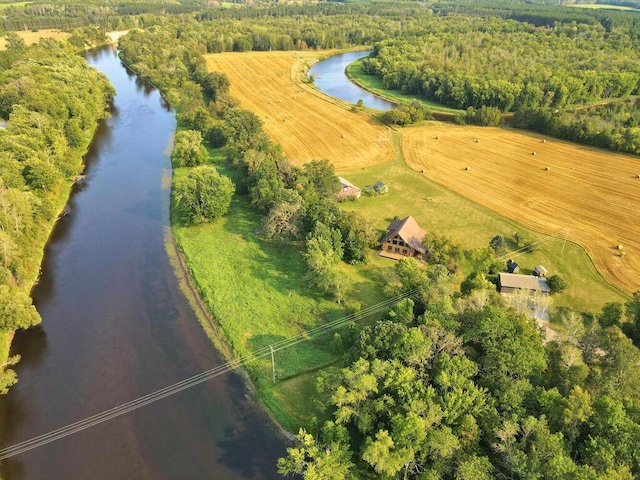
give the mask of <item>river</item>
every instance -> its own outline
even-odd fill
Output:
[[[327,94],[355,104],[361,99],[366,107],[383,111],[387,111],[395,107],[396,105],[386,100],[380,98],[363,89],[351,82],[345,74],[345,70],[348,65],[354,61],[368,55],[371,51],[356,51],[332,56],[327,59],[317,63],[310,68],[309,75],[313,77],[315,86],[320,90]]]
[[[32,295],[43,320],[42,326],[17,334],[11,352],[23,357],[17,368],[19,382],[0,400],[3,446],[7,447],[112,408],[224,363],[211,345],[179,288],[164,248],[163,237],[169,226],[169,187],[171,172],[167,149],[176,125],[174,114],[156,90],[125,69],[111,47],[87,54],[88,63],[107,75],[117,92],[111,117],[101,124],[86,158],[86,181],[76,188],[68,203],[69,214],[59,221],[46,249],[41,278]],[[138,410],[3,461],[4,480],[119,479],[276,479],[276,458],[284,454],[284,445],[272,424],[252,400],[242,379],[235,373],[223,375]]]

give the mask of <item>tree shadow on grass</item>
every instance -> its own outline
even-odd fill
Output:
[[[277,335],[257,335],[247,340],[247,345],[251,352],[259,352],[260,358],[260,368],[263,374],[271,375],[271,369],[274,364],[276,381],[293,377],[336,361],[336,357],[331,351],[331,342],[333,338],[333,332],[318,334],[313,333],[308,334],[304,333],[300,335],[289,338]],[[270,347],[273,347],[273,365],[271,361],[271,356]]]

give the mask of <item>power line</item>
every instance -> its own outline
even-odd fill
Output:
[[[348,315],[301,333],[296,336],[280,341],[239,358],[233,360],[144,396],[79,421],[0,450],[0,460],[17,455],[79,432],[175,394],[264,357],[271,355],[271,351],[277,351],[292,347],[301,342],[306,341],[372,315],[392,306],[404,299],[415,294],[421,289],[417,288],[403,293],[353,314]]]

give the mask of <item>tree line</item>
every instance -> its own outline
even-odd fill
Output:
[[[108,114],[108,108],[114,92],[107,79],[92,68],[66,44],[49,39],[28,48],[18,36],[8,37],[8,49],[0,53],[0,117],[2,124],[0,131],[0,332],[4,333],[37,324],[41,321],[28,294],[38,274],[45,243],[75,179],[82,170],[82,156],[92,138],[98,122]],[[0,381],[0,391],[4,392],[16,380],[13,371],[4,369]]]

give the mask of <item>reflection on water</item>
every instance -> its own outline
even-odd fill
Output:
[[[155,89],[127,73],[111,48],[88,53],[87,61],[106,74],[117,91],[111,116],[102,124],[86,156],[86,179],[75,188],[65,216],[59,221],[47,246],[39,282],[33,291],[34,301],[43,318],[42,326],[17,335],[11,351],[24,357],[16,369],[21,380],[8,395],[0,399],[3,445],[9,446],[105,411],[224,363],[212,348],[177,285],[164,248],[163,234],[168,225],[169,189],[162,189],[162,179],[171,166],[164,150],[175,129],[174,114]],[[267,418],[248,397],[245,385],[237,375],[227,374],[138,410],[4,461],[2,475],[5,480],[116,479],[276,479],[276,458],[284,454],[284,446]]]
[[[364,105],[370,108],[387,111],[395,107],[395,104],[382,99],[362,89],[350,81],[345,74],[345,70],[348,65],[358,59],[366,56],[371,52],[367,51],[361,51],[357,52],[350,52],[334,56],[313,65],[309,71],[309,75],[313,77],[315,86],[325,93],[334,97],[356,104],[359,100],[363,101]]]

